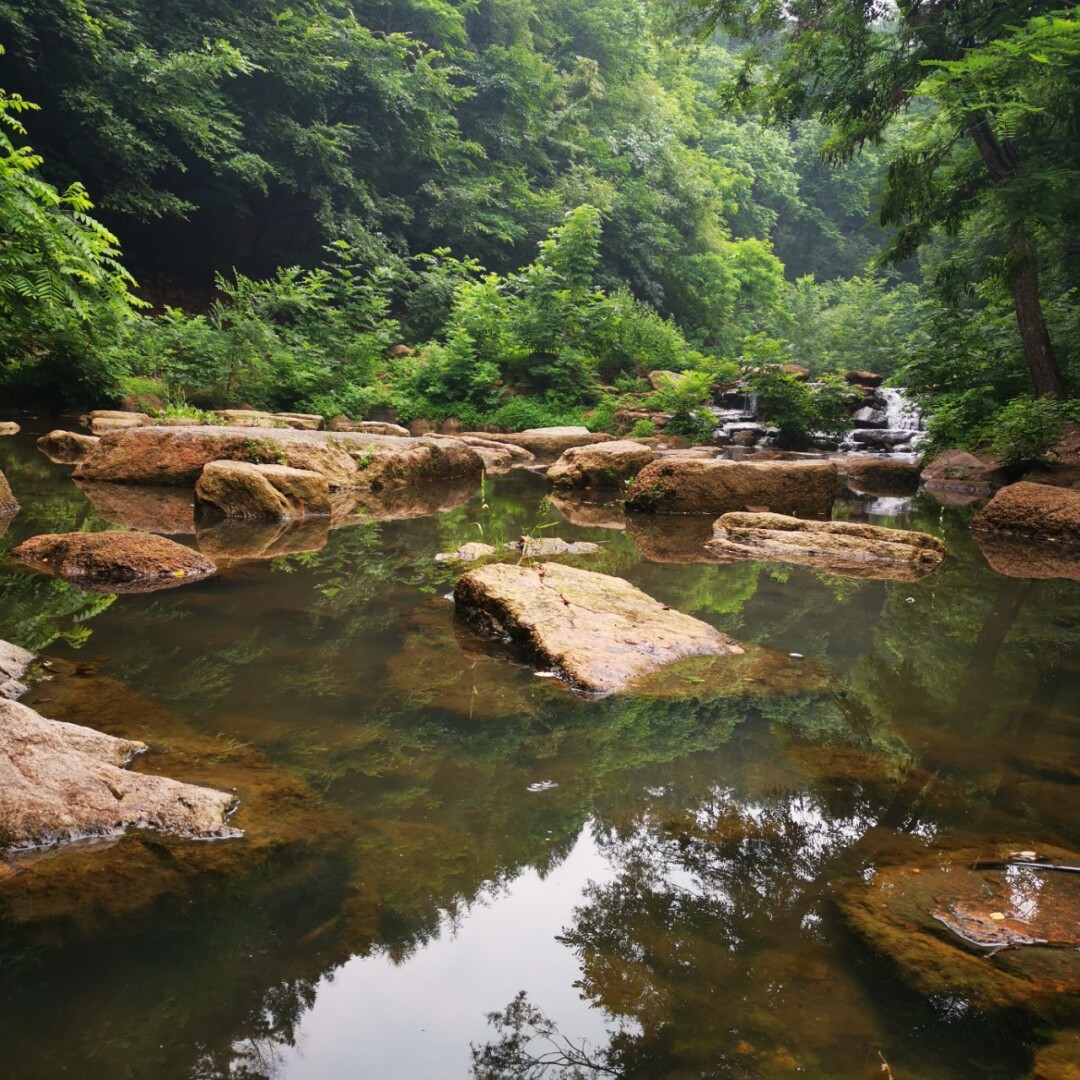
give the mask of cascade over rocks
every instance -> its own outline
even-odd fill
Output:
[[[46,718],[16,701],[0,700],[0,850],[40,847],[91,837],[115,837],[128,828],[149,828],[181,836],[204,839],[242,836],[225,822],[236,801],[232,794],[124,769],[134,756],[147,750],[145,743],[110,736],[85,727]]]
[[[620,488],[644,467],[653,461],[655,454],[650,447],[631,441],[615,441],[583,447],[573,447],[565,451],[556,463],[547,470],[547,478],[555,487],[572,488]]]
[[[708,547],[719,554],[734,557],[802,563],[849,577],[915,580],[935,570],[946,558],[945,545],[939,538],[923,533],[849,522],[805,521],[777,514],[728,513],[715,522],[715,534]]]
[[[691,657],[742,654],[742,648],[714,627],[672,610],[622,579],[553,563],[544,563],[537,567],[492,563],[466,573],[455,585],[454,598],[458,615],[482,633],[511,641],[533,661],[551,667],[572,686],[585,691],[610,693],[627,690],[638,680],[675,661]]]
[[[484,464],[471,448],[457,440],[282,429],[212,427],[169,428],[156,426],[109,434],[74,471],[79,479],[141,484],[194,485],[206,464],[216,460],[268,462],[324,474],[331,491],[382,492],[417,488],[460,480],[478,481]]]
[[[1080,545],[1080,491],[1023,481],[1000,489],[972,521],[971,530],[1005,533],[1043,539],[1073,545]]]
[[[218,514],[227,518],[291,521],[308,517],[329,516],[331,511],[329,490],[326,478],[320,473],[283,466],[225,460],[209,462],[204,468],[195,488],[196,506],[200,512]]]
[[[14,560],[41,572],[60,577],[90,592],[139,593],[171,588],[197,581],[214,573],[216,568],[212,562],[199,553],[161,536],[135,531],[123,532],[74,533],[41,535],[25,541],[10,552]]]
[[[56,429],[39,438],[36,443],[39,450],[54,463],[63,464],[75,464],[82,461],[99,442],[100,438],[60,429]]]
[[[808,517],[827,517],[831,512],[837,489],[837,468],[832,462],[740,462],[672,457],[658,460],[644,467],[637,475],[627,494],[626,505],[627,510],[650,513],[717,515],[738,510],[757,511],[765,510]]]

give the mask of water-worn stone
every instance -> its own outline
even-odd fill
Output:
[[[593,433],[580,426],[557,427],[528,429],[520,432],[508,434],[475,432],[468,432],[463,435],[474,438],[479,437],[489,441],[511,444],[522,448],[537,456],[552,459],[557,457],[571,447],[614,441],[613,436],[603,433]]]
[[[1080,491],[1022,481],[1000,489],[972,521],[971,530],[1005,533],[1036,538],[1080,546]]]
[[[36,443],[38,449],[54,463],[67,464],[75,464],[83,460],[99,441],[98,437],[64,430],[56,429],[39,438]]]
[[[650,513],[718,515],[739,510],[765,510],[808,517],[827,517],[831,512],[837,489],[837,469],[831,461],[762,463],[665,458],[645,466],[637,475],[628,492],[626,506],[628,510]]]
[[[562,555],[576,555],[597,554],[602,550],[599,544],[586,541],[569,542],[557,537],[529,536],[522,536],[516,541],[507,542],[505,548],[528,558],[535,558]]]
[[[849,522],[811,521],[770,513],[728,513],[715,522],[715,533],[708,546],[718,554],[731,557],[792,562],[814,566],[845,576],[913,580],[926,575],[938,567],[946,557],[945,545],[939,538],[923,533]]]
[[[0,699],[16,699],[26,692],[25,677],[34,659],[34,653],[8,642],[0,640]]]
[[[114,410],[96,410],[90,413],[90,426],[93,435],[100,436],[112,431],[123,430],[151,425],[153,421],[149,416],[143,413]]]
[[[79,479],[141,484],[194,485],[208,461],[229,460],[280,464],[324,474],[331,491],[381,492],[409,490],[467,480],[479,481],[483,463],[467,444],[451,439],[409,438],[363,434],[285,429],[210,427],[191,428],[146,427],[107,435],[74,472]]]
[[[450,561],[475,561],[481,558],[497,554],[497,550],[494,546],[479,542],[471,542],[460,545],[455,551],[435,554],[435,561],[439,562]]]
[[[468,435],[455,435],[454,438],[468,445],[479,452],[485,449],[497,450],[508,453],[514,464],[525,464],[535,460],[535,455],[530,451],[513,443],[505,442],[480,436]]]
[[[19,513],[20,506],[14,495],[6,478],[2,472],[0,472],[0,518],[9,518]]]
[[[60,577],[89,592],[147,592],[170,588],[200,580],[214,573],[215,565],[199,553],[165,538],[147,532],[114,532],[51,534],[33,537],[11,550],[11,557],[18,562],[45,573]]]
[[[215,410],[215,414],[231,426],[237,427],[276,428],[287,428],[299,430],[321,430],[325,421],[321,415],[284,412],[273,413],[259,410],[233,409]]]
[[[343,432],[352,432],[393,436],[400,437],[410,437],[409,429],[397,424],[380,421],[354,421],[343,415],[332,417],[327,426],[330,431]]]
[[[555,464],[547,470],[547,478],[555,487],[590,488],[620,488],[654,459],[655,453],[650,447],[631,441],[615,441],[592,446],[574,447],[566,450]]]
[[[234,795],[153,775],[130,772],[124,768],[134,756],[147,750],[145,743],[112,737],[89,728],[45,718],[33,710],[14,701],[0,700],[0,850],[40,847],[89,837],[116,836],[127,828],[149,828],[177,835],[204,839],[232,837],[241,834],[226,824],[226,817],[236,801]]]
[[[940,490],[981,491],[986,493],[1005,482],[1006,477],[1000,466],[1000,460],[989,455],[978,457],[966,451],[958,450],[948,450],[938,455],[922,470],[921,477],[929,488]]]
[[[705,623],[675,611],[621,579],[554,563],[544,563],[537,567],[492,563],[464,574],[453,590],[457,613],[488,636],[506,637],[533,660],[552,668],[573,687],[606,694],[628,689],[638,680],[682,658],[741,654],[743,650],[724,634]]]
[[[330,515],[330,496],[326,477],[320,473],[277,465],[224,460],[208,462],[195,486],[195,504],[200,513],[247,520],[268,520],[289,521]]]
[[[0,422],[0,436],[12,436],[18,434],[21,430],[21,426],[16,422],[10,421]]]
[[[914,494],[919,484],[919,468],[915,463],[893,459],[850,457],[847,463],[847,476],[851,487],[865,493],[878,495],[899,496]]]

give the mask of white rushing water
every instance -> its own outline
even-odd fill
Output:
[[[923,426],[921,415],[915,405],[908,400],[904,390],[896,388],[882,388],[879,392],[886,402],[887,430],[920,431]]]

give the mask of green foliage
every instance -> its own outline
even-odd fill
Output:
[[[988,447],[992,453],[1001,455],[1006,464],[1040,461],[1061,437],[1067,420],[1076,420],[1080,414],[1075,404],[1061,402],[1047,397],[1039,398],[1026,395],[1014,399],[997,412],[987,427]]]

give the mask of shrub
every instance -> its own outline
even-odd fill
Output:
[[[1077,419],[1079,414],[1076,402],[1061,402],[1048,397],[1021,396],[1010,402],[997,412],[987,426],[988,450],[1001,455],[1007,464],[1035,462],[1042,459],[1060,438],[1067,420]]]

